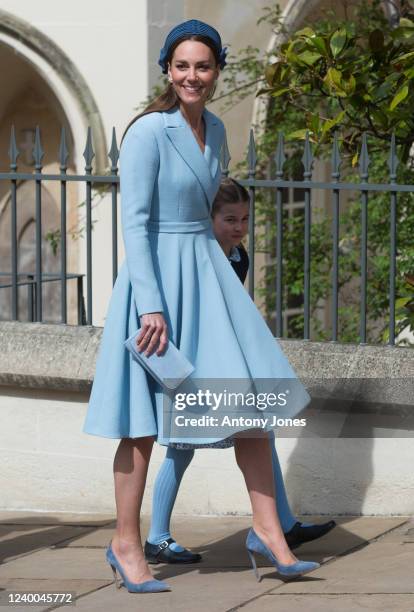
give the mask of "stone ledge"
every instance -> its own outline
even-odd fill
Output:
[[[380,411],[387,405],[403,414],[407,413],[404,407],[414,407],[414,348],[372,345],[344,344],[329,342],[314,342],[299,340],[279,340],[280,345],[297,373],[313,397],[346,400],[359,403],[363,412],[370,409],[368,403],[375,403]]]
[[[94,374],[97,353],[103,329],[89,326],[83,326],[55,325],[36,323],[0,322],[0,384],[9,386],[14,385],[21,387],[41,389],[66,390],[84,392],[90,390]]]
[[[15,386],[26,388],[85,392],[90,390],[93,379],[97,354],[103,329],[90,326],[53,325],[38,323],[0,322],[0,385]],[[332,381],[332,385],[342,399],[346,397],[341,380],[357,379],[363,382],[358,387],[358,400],[406,405],[414,405],[414,350],[410,348],[369,345],[360,345],[314,342],[299,340],[280,340],[280,345],[300,378],[304,379],[310,391],[318,388],[317,380],[323,379]],[[372,384],[365,384],[365,379],[375,379]]]

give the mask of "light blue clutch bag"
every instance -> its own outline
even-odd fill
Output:
[[[194,367],[181,352],[177,349],[173,343],[169,339],[167,349],[163,354],[159,356],[154,352],[148,358],[144,351],[140,353],[137,347],[136,340],[141,330],[139,329],[123,343],[130,352],[135,360],[139,362],[153,377],[158,382],[164,387],[170,390],[177,388],[194,370]]]

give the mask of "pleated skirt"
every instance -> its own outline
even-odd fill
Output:
[[[288,406],[283,409],[283,416],[294,417],[308,404],[310,398],[250,296],[240,282],[214,235],[210,219],[188,222],[150,222],[148,227],[155,272],[163,303],[170,339],[195,367],[192,379],[242,379],[296,379],[295,392]],[[97,360],[95,375],[83,431],[90,434],[112,438],[155,436],[160,445],[181,444],[199,446],[212,445],[225,446],[231,444],[231,432],[227,430],[215,437],[201,438],[186,431],[170,437],[165,421],[165,396],[161,387],[130,355],[123,342],[140,327],[139,319],[126,263],[124,262],[119,272],[110,301]]]

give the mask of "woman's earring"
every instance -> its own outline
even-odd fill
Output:
[[[171,75],[168,75],[168,79],[169,83],[173,83],[171,82],[173,81]]]

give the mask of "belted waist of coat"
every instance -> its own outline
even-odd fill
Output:
[[[147,222],[147,228],[149,232],[174,233],[190,233],[204,231],[212,227],[212,221],[210,217],[204,219],[193,221],[150,221]]]

